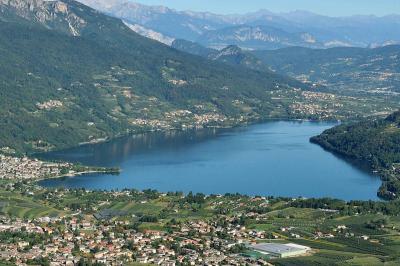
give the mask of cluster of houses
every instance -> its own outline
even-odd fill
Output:
[[[85,221],[79,222],[75,219],[66,220],[61,218],[52,218],[46,217],[35,220],[25,220],[15,219],[11,220],[5,217],[0,217],[0,233],[9,233],[11,237],[0,244],[0,258],[4,260],[13,261],[18,265],[24,265],[27,261],[42,258],[47,258],[51,265],[76,265],[85,254],[90,254],[91,250],[99,247],[99,251],[95,253],[91,256],[98,262],[115,264],[118,259],[122,264],[124,258],[132,258],[132,252],[123,248],[123,243],[117,239],[107,238],[102,234],[105,233],[89,222]],[[59,226],[66,227],[60,231]],[[93,234],[89,230],[95,230]]]
[[[295,102],[297,103],[293,103],[290,107],[294,113],[304,115],[317,115],[322,118],[320,119],[328,118],[334,113],[334,109],[328,109],[318,104],[313,103],[309,103]]]
[[[62,107],[64,103],[58,100],[50,100],[42,103],[37,103],[36,105],[38,109],[43,110],[50,110],[56,108]]]
[[[68,169],[72,165],[68,163],[51,163],[25,157],[14,157],[2,155],[0,153],[0,179],[34,179],[48,177],[59,176],[63,169]]]
[[[167,230],[149,230],[137,227],[138,217],[123,211],[107,211],[99,209],[100,204],[96,204],[96,208],[89,209],[85,212],[79,209],[75,214],[68,206],[64,207],[65,214],[61,217],[43,217],[35,219],[22,219],[6,216],[0,217],[0,260],[6,260],[21,265],[45,259],[52,265],[75,265],[83,260],[109,265],[126,265],[131,262],[146,263],[169,266],[180,265],[268,265],[268,258],[248,256],[243,256],[249,249],[261,254],[275,256],[273,252],[259,252],[256,245],[260,241],[279,237],[262,230],[249,229],[239,220],[248,218],[257,220],[267,218],[262,214],[250,211],[243,211],[233,216],[223,215],[209,219],[192,219],[182,222],[170,222]],[[0,155],[0,177],[12,180],[38,179],[48,176],[57,176],[72,166],[67,163],[49,163],[34,159],[12,157]],[[244,202],[239,204],[233,200],[227,200],[221,196],[216,196],[216,200],[211,204],[213,209],[230,205],[240,208],[246,207]],[[108,199],[127,198],[133,197],[130,191],[122,192],[103,192],[104,197]],[[57,191],[46,193],[46,200],[61,199],[69,190]],[[262,208],[269,206],[269,201],[265,198],[249,198],[250,203]],[[289,247],[291,254],[302,254],[298,247]],[[147,203],[144,199],[136,199],[143,203]],[[21,188],[21,192],[25,192],[27,188]],[[180,196],[183,201],[185,196]],[[142,196],[143,192],[137,192]],[[98,211],[94,215],[92,211]]]
[[[310,91],[302,91],[301,93],[303,97],[307,100],[334,100],[336,97],[336,95],[330,93],[326,93]]]
[[[216,113],[209,113],[207,114],[197,115],[197,113],[194,117],[196,126],[203,126],[207,125],[211,123],[224,123],[227,119],[227,117],[223,115]]]
[[[132,229],[129,221],[99,221],[92,218],[77,216],[73,217],[53,218],[45,217],[32,220],[10,219],[6,217],[0,217],[0,236],[9,233],[10,237],[0,243],[0,259],[14,262],[18,265],[23,265],[27,262],[45,257],[53,265],[75,265],[83,259],[108,265],[125,265],[130,262],[147,263],[158,265],[172,266],[182,263],[188,265],[267,265],[267,261],[241,256],[229,250],[242,241],[231,237],[219,237],[219,232],[228,230],[232,237],[237,233],[232,227],[225,228],[202,221],[191,221],[177,227],[171,232],[148,230],[139,231]],[[246,232],[243,227],[236,230]]]
[[[132,125],[143,127],[149,127],[154,130],[168,130],[176,128],[176,124],[181,124],[180,128],[184,129],[197,128],[202,128],[206,126],[213,125],[221,125],[227,121],[227,117],[223,115],[216,113],[198,114],[194,114],[187,110],[176,110],[178,111],[169,112],[165,114],[165,119],[162,120],[158,119],[133,119],[131,122]]]
[[[171,125],[165,121],[157,119],[133,119],[131,122],[132,125],[137,126],[143,127],[145,126],[155,130],[166,130],[174,128]]]

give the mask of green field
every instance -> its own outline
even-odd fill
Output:
[[[4,181],[0,187],[0,213],[6,216],[31,219],[46,216],[67,216],[78,212],[82,218],[101,223],[103,220],[96,220],[95,214],[104,211],[112,211],[113,216],[105,219],[105,222],[114,221],[130,222],[132,228],[142,231],[148,230],[169,232],[190,221],[200,220],[214,222],[226,226],[228,220],[236,219],[236,223],[250,230],[265,232],[266,238],[256,240],[260,242],[295,243],[313,248],[312,254],[302,257],[283,259],[268,259],[275,265],[396,265],[400,256],[400,218],[394,208],[398,202],[347,202],[332,200],[293,200],[283,198],[257,199],[240,195],[212,196],[174,194],[166,195],[153,191],[99,192],[101,191],[43,189],[31,183],[15,182],[13,191],[4,189],[11,184]],[[333,213],[319,209],[317,202],[324,202],[327,208],[334,206],[340,210]],[[357,213],[349,214],[348,207],[357,208]],[[391,209],[391,214],[383,214],[381,209]],[[312,203],[316,207],[297,207],[303,204],[305,206]],[[368,236],[365,241],[361,236]],[[251,252],[246,255],[255,256]]]
[[[35,201],[28,197],[20,195],[16,195],[13,193],[4,192],[0,192],[0,213],[15,217],[22,218],[29,218],[29,219],[47,216],[51,217],[58,216],[62,216],[65,212],[57,209],[47,204]]]

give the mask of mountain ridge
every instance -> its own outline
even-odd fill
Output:
[[[189,53],[196,55],[215,61],[223,62],[224,63],[235,66],[239,66],[267,73],[273,73],[270,67],[254,55],[248,51],[245,51],[236,45],[229,45],[220,50],[213,49],[204,47],[197,43],[179,39],[174,41],[171,45],[174,48],[184,52]]]
[[[106,13],[123,19],[133,24],[137,24],[175,39],[185,39],[191,41],[203,40],[202,44],[207,44],[207,34],[211,31],[219,31],[231,27],[261,27],[265,26],[277,28],[281,31],[293,35],[290,37],[295,39],[304,34],[312,39],[314,43],[301,43],[306,47],[326,48],[339,46],[374,47],[390,44],[400,43],[400,15],[374,16],[363,15],[343,17],[328,17],[304,11],[298,11],[283,13],[274,13],[267,10],[261,10],[244,14],[220,15],[207,12],[180,11],[160,6],[156,7],[140,4],[135,4],[131,1],[117,0],[113,4],[103,5],[108,1],[96,0],[80,0],[83,2]],[[271,46],[270,42],[266,41],[264,46],[259,49],[275,49],[299,44],[297,43],[282,44],[279,46]],[[253,46],[245,42],[240,47],[247,49]],[[227,45],[238,43],[223,43]]]

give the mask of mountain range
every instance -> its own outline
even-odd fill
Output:
[[[262,10],[252,13],[237,15],[221,15],[204,12],[180,11],[161,6],[149,6],[140,4],[127,0],[80,0],[86,4],[108,14],[122,19],[136,28],[138,32],[150,38],[154,36],[163,42],[170,44],[172,39],[183,39],[199,43],[205,46],[220,49],[228,45],[237,45],[245,49],[274,49],[295,46],[300,46],[312,48],[325,48],[343,46],[368,47],[375,47],[400,43],[400,15],[390,15],[382,17],[370,16],[330,17],[319,15],[304,11],[297,11],[286,13],[274,13],[267,10]]]
[[[41,0],[0,0],[0,85],[0,148],[8,147],[19,152],[38,152],[65,148],[84,143],[100,141],[125,134],[156,130],[183,129],[197,127],[227,127],[268,118],[346,119],[393,110],[393,104],[398,105],[396,95],[358,99],[343,94],[341,89],[337,95],[320,93],[321,89],[312,85],[320,79],[324,79],[323,71],[315,77],[310,75],[307,83],[298,76],[306,75],[301,70],[312,73],[329,65],[330,69],[348,69],[358,75],[356,69],[365,69],[367,74],[374,73],[383,77],[377,81],[393,82],[398,72],[396,45],[378,49],[362,49],[355,54],[351,64],[343,59],[351,56],[347,50],[341,53],[331,49],[317,50],[296,47],[273,51],[249,51],[232,44],[219,51],[187,40],[175,40],[171,42],[172,47],[136,34],[134,24],[108,15],[73,0],[45,1]],[[309,55],[320,64],[305,60]],[[334,53],[326,62],[324,53]],[[203,14],[202,19],[211,19],[209,15]],[[389,88],[385,93],[395,91]],[[338,61],[343,64],[336,68]],[[376,54],[369,57],[371,51]],[[303,68],[302,62],[308,63]]]
[[[44,151],[74,146],[80,143],[91,142],[128,133],[149,130],[180,128],[188,126],[214,126],[231,125],[241,121],[271,117],[289,117],[287,106],[272,100],[269,92],[279,89],[308,88],[294,79],[273,73],[264,73],[246,68],[241,68],[205,59],[176,50],[160,43],[138,35],[119,19],[107,16],[80,3],[71,0],[53,1],[31,0],[0,0],[0,65],[1,81],[0,102],[0,147],[9,147],[21,152]]]

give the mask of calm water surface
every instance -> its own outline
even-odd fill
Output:
[[[310,137],[318,134],[334,125],[329,123],[299,122],[269,122],[262,124],[227,130],[210,130],[145,134],[126,137],[106,143],[84,146],[64,151],[43,155],[47,159],[60,159],[94,166],[121,167],[122,172],[119,176],[105,175],[90,175],[42,181],[41,186],[98,189],[120,189],[127,188],[146,189],[150,188],[165,192],[171,191],[200,192],[207,194],[239,193],[251,195],[257,195],[321,197],[333,197],[347,200],[354,199],[377,199],[376,194],[381,180],[367,171],[336,156],[309,142]]]

